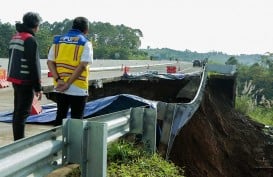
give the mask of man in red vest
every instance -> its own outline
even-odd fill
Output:
[[[14,140],[24,138],[25,122],[31,111],[32,102],[35,94],[40,101],[42,95],[41,80],[41,73],[37,41],[36,41],[35,37],[35,33],[38,32],[41,19],[39,14],[33,12],[29,12],[23,15],[23,23],[16,23],[16,30],[17,32],[12,38],[9,45],[9,56],[8,75],[7,80],[11,82],[13,86],[14,92],[14,108],[12,126],[13,124],[13,130]]]

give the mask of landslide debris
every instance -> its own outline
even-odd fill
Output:
[[[182,167],[185,167],[185,175],[188,177],[273,177],[273,141],[269,134],[264,131],[265,127],[264,125],[253,121],[248,117],[237,112],[232,104],[232,98],[230,94],[227,90],[226,84],[223,84],[223,80],[215,79],[209,79],[204,97],[198,110],[191,119],[181,130],[176,138],[170,154],[170,158],[173,162]]]

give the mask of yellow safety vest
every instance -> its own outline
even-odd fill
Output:
[[[55,36],[53,46],[54,48],[56,68],[59,75],[62,79],[66,82],[80,63],[85,43],[88,41],[87,39],[80,31],[76,30],[70,30],[66,35],[60,36]],[[82,73],[81,76],[76,79],[72,84],[82,89],[86,89],[87,91],[89,84],[89,64]],[[56,86],[56,81],[54,81],[54,85]]]

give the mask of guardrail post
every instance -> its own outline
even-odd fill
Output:
[[[154,109],[136,108],[132,108],[130,116],[130,133],[141,134],[142,136],[142,140],[145,146],[146,150],[152,153],[155,153],[156,149],[156,129],[157,117],[156,112]]]
[[[150,152],[151,153],[155,153],[156,151],[156,121],[157,123],[156,111],[153,109],[144,109],[143,124],[143,140],[146,150]]]
[[[143,132],[143,126],[139,126],[139,125],[143,125],[143,118],[144,108],[133,108],[135,109],[131,109],[130,118],[131,118],[130,121],[130,132],[136,134],[142,134]]]
[[[174,119],[174,117],[176,109],[176,104],[174,103],[162,103],[162,102],[157,106],[160,106],[160,109],[162,109],[165,111],[160,113],[163,119],[162,133],[161,136],[159,147],[158,146],[160,154],[166,156],[168,146],[171,135],[172,128]]]
[[[81,170],[81,177],[106,177],[107,157],[107,124],[102,122],[90,121],[83,120],[77,119],[69,119],[64,119],[63,130],[63,141],[64,145],[63,152],[63,163],[76,163],[80,164]]]
[[[82,161],[81,156],[82,158],[82,142],[83,130],[82,132],[83,126],[83,121],[78,119],[73,119],[69,118],[63,120],[63,148],[62,153],[63,151],[62,159],[63,165],[66,163],[76,163],[80,164]]]
[[[91,121],[89,122],[88,123],[88,133],[86,138],[88,138],[83,141],[87,143],[87,151],[86,158],[87,156],[87,161],[82,163],[86,163],[86,172],[85,174],[84,169],[82,170],[83,174],[82,177],[106,177],[107,163],[107,125],[106,123],[96,122]]]

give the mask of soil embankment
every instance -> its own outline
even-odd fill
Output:
[[[226,92],[225,84],[221,84],[222,80],[210,79],[208,82],[205,94],[201,104],[198,110],[189,122],[185,125],[176,138],[170,156],[171,160],[180,166],[185,167],[186,176],[189,177],[273,177],[273,142],[271,138],[263,132],[264,125],[258,123],[250,120],[250,118],[239,113],[233,107],[230,94]]]

